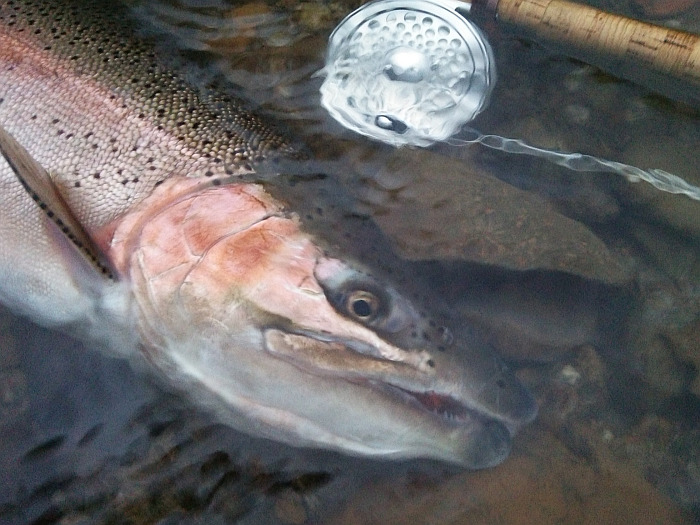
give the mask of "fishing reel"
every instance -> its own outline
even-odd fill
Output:
[[[487,105],[496,80],[496,71],[492,49],[482,31],[464,15],[468,12],[468,4],[453,0],[383,0],[364,5],[344,19],[330,36],[326,65],[323,71],[326,77],[321,89],[322,104],[334,118],[348,129],[396,146],[408,145],[425,146],[445,140],[459,131],[464,124],[474,119]]]

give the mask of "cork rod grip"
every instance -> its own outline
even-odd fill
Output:
[[[500,0],[494,5],[493,0],[489,0],[490,6],[495,9],[498,20],[518,27],[535,37],[545,39],[553,43],[575,48],[585,52],[634,63],[654,70],[659,73],[670,75],[700,87],[700,36],[649,24],[609,13],[563,0]]]

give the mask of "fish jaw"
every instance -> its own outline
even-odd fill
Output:
[[[393,312],[374,322],[355,319],[338,302],[338,293],[349,281],[372,279],[344,261],[327,256],[301,228],[300,221],[256,184],[215,185],[187,179],[170,179],[118,223],[107,227],[101,236],[116,268],[131,284],[140,315],[140,327],[147,357],[178,384],[218,412],[229,424],[244,431],[296,445],[322,447],[362,455],[399,458],[428,457],[476,468],[495,466],[509,454],[511,434],[536,415],[536,405],[525,389],[489,354],[462,353],[459,348],[440,351],[405,333],[417,330],[422,322],[414,306],[391,287],[383,287]],[[504,399],[523,397],[524,401],[494,404],[483,395],[494,384],[501,384],[497,397]],[[506,380],[494,380],[500,373]]]

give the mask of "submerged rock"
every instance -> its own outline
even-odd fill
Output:
[[[536,361],[541,362],[558,360],[569,351],[598,339],[599,326],[607,308],[601,288],[583,280],[569,280],[550,276],[519,276],[503,282],[481,284],[483,279],[475,279],[479,285],[465,286],[454,291],[456,304],[461,316],[482,333],[483,337],[503,356],[519,361]]]
[[[524,437],[529,451],[517,450],[512,458],[497,469],[456,475],[428,482],[408,479],[397,487],[395,483],[374,483],[349,500],[343,510],[327,523],[346,525],[374,523],[395,524],[428,522],[450,524],[466,523],[477,524],[507,523],[511,524],[652,523],[682,524],[693,522],[666,497],[656,490],[635,470],[607,463],[594,466],[583,461],[569,450],[549,432],[530,428]],[[530,449],[535,444],[540,453]]]
[[[700,187],[700,174],[697,163],[697,146],[700,141],[700,129],[695,122],[689,121],[675,136],[666,136],[655,133],[637,138],[623,154],[624,161],[645,168],[659,168],[685,179],[688,183]],[[691,199],[682,195],[674,195],[660,191],[645,183],[627,184],[626,191],[627,197],[636,204],[643,207],[664,223],[696,239],[700,239],[700,201]]]
[[[363,165],[363,175],[375,181],[375,194],[364,202],[371,209],[378,224],[391,239],[401,255],[412,260],[434,259],[471,261],[519,270],[555,270],[609,283],[619,283],[628,280],[630,276],[622,261],[608,250],[604,242],[583,224],[561,214],[543,198],[510,185],[464,161],[457,161],[423,150],[400,149],[394,152],[378,172]],[[395,186],[384,188],[383,180],[402,181]]]
[[[662,281],[658,282],[643,282],[643,299],[630,317],[629,338],[626,345],[627,351],[625,355],[621,356],[629,369],[634,370],[638,378],[654,391],[656,397],[660,397],[662,402],[671,396],[680,395],[692,391],[693,395],[698,395],[698,373],[700,369],[700,290],[695,283],[686,284]]]

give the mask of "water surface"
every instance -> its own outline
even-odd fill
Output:
[[[299,450],[243,436],[222,426],[147,375],[1,311],[0,521],[12,523],[225,523],[472,523],[691,522],[700,518],[700,203],[606,174],[579,174],[538,160],[480,148],[437,145],[427,150],[393,149],[345,131],[319,108],[319,79],[312,74],[322,68],[328,34],[356,4],[293,1],[234,3],[215,1],[135,2],[149,36],[178,49],[194,82],[221,86],[247,97],[260,110],[277,119],[310,148],[322,169],[353,198],[343,205],[353,218],[369,217],[381,227],[396,253],[420,269],[437,293],[511,361],[540,401],[541,416],[515,439],[512,457],[495,469],[473,474],[430,462],[377,463],[324,452]],[[540,146],[587,153],[648,168],[658,167],[700,185],[697,150],[700,139],[699,110],[674,102],[492,27],[489,31],[500,76],[490,108],[472,124],[481,131],[519,138]],[[700,6],[664,21],[700,33]],[[600,2],[596,5],[633,15],[626,2]],[[321,233],[333,221],[313,220]]]

